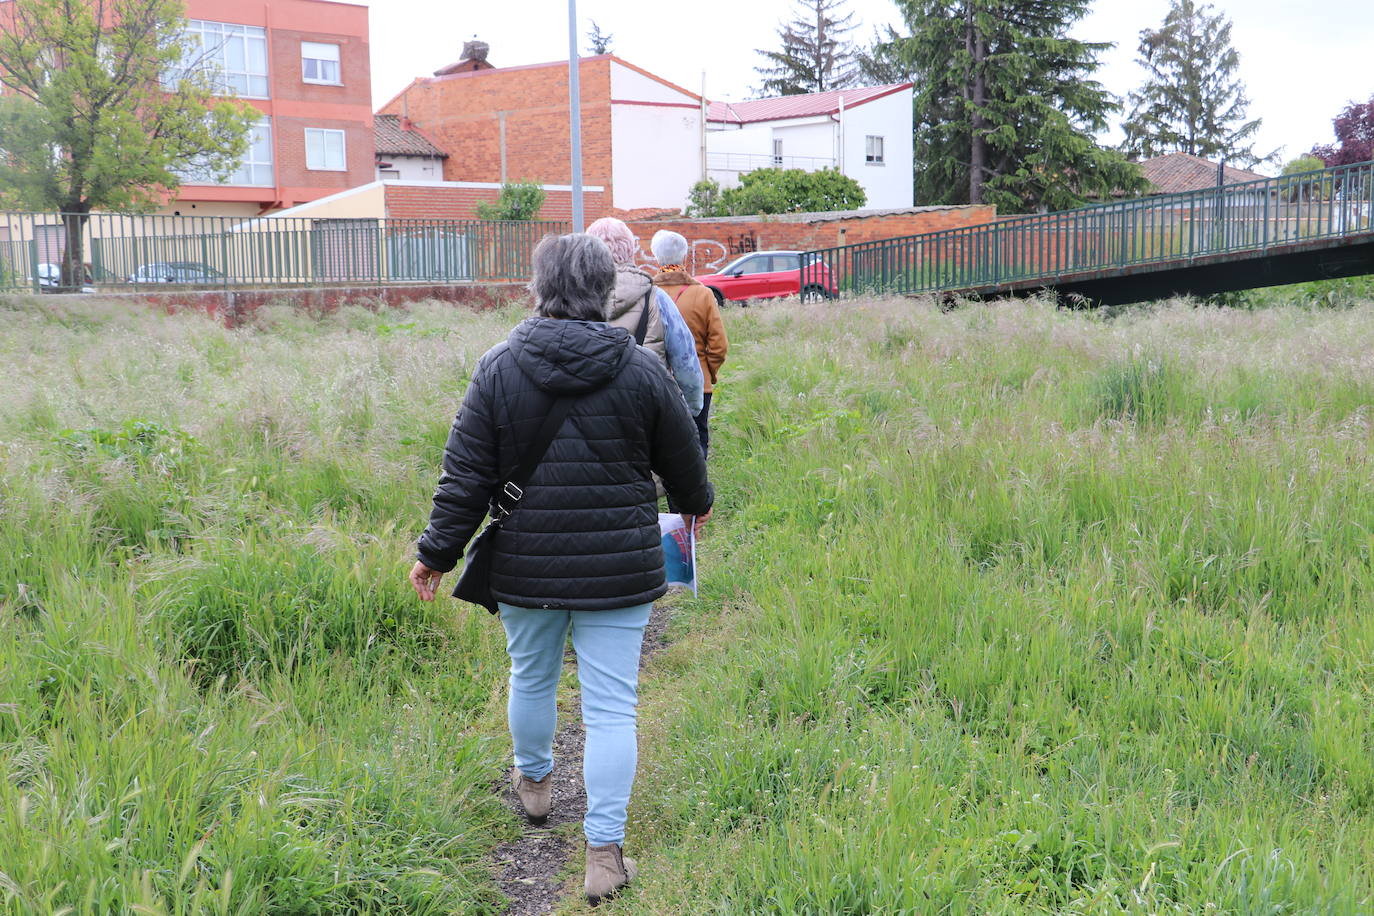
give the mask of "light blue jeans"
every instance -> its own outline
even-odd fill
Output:
[[[623,844],[626,815],[637,763],[636,717],[639,658],[644,630],[649,619],[651,604],[602,611],[563,611],[521,608],[499,603],[511,664],[508,714],[515,764],[528,779],[540,780],[554,769],[553,742],[556,729],[556,694],[569,628],[577,658],[585,736],[583,775],[588,802],[583,831],[589,845]]]

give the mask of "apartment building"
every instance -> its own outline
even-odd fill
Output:
[[[330,0],[186,0],[189,34],[199,42],[207,59],[218,66],[226,89],[260,110],[262,117],[252,136],[250,149],[235,174],[225,183],[199,182],[193,173],[161,212],[182,215],[254,216],[309,202],[374,180],[375,152],[371,105],[368,9],[360,4]]]

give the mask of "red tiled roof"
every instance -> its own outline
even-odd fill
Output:
[[[1154,187],[1153,193],[1174,193],[1214,188],[1217,184],[1217,163],[1192,154],[1176,152],[1144,160],[1138,163],[1144,176]],[[1223,184],[1234,184],[1265,179],[1266,177],[1255,172],[1230,166],[1224,166]]]
[[[426,135],[413,125],[403,126],[401,115],[375,114],[374,119],[375,153],[380,156],[394,156],[398,155],[447,158],[447,154]]]
[[[842,97],[846,108],[851,108],[911,87],[911,82],[799,95],[792,95],[737,103],[711,102],[708,114],[708,121],[727,123],[746,123],[834,114],[838,112]]]

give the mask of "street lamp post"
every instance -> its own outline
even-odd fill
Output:
[[[570,111],[571,179],[572,216],[573,230],[581,233],[584,229],[584,217],[582,183],[582,163],[580,109],[580,97],[576,0],[569,0],[569,77]]]

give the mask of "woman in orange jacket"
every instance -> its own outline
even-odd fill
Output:
[[[703,454],[707,453],[709,446],[708,422],[714,386],[728,350],[728,341],[717,302],[710,290],[693,278],[683,266],[688,252],[688,243],[681,234],[661,229],[652,237],[651,250],[661,266],[653,281],[671,297],[695,339],[698,358],[701,364],[704,386],[703,407],[695,418]]]

